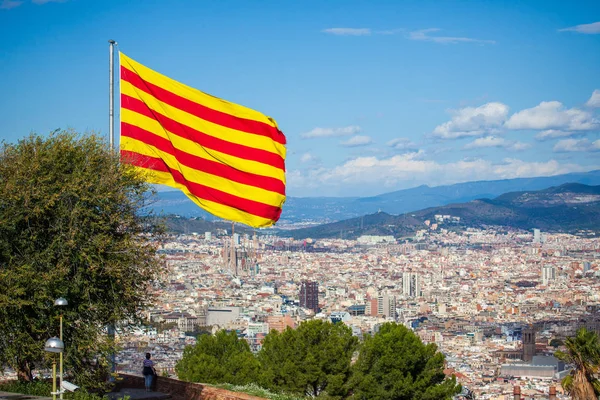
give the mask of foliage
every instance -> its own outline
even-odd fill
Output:
[[[550,341],[549,345],[555,348],[555,349],[565,344],[564,343],[562,340],[555,338]]]
[[[564,378],[561,383],[563,388],[571,395],[573,399],[582,400],[597,400],[600,390],[600,381],[596,377],[600,370],[600,342],[596,333],[589,331],[585,328],[581,328],[577,332],[576,336],[567,338],[565,342],[566,352],[560,351],[555,352],[555,356],[566,363],[573,366],[571,374]]]
[[[52,386],[50,382],[38,380],[34,380],[29,382],[21,381],[10,381],[0,384],[0,391],[23,394],[33,396],[47,397],[51,394]]]
[[[224,384],[217,384],[213,386],[232,391],[244,393],[272,400],[302,400],[306,398],[302,395],[301,397],[293,395],[281,393],[274,393],[268,390],[261,387],[254,383],[249,384],[241,386],[240,385]]]
[[[59,333],[58,314],[64,313],[65,364],[67,373],[74,376],[75,384],[88,388],[98,382],[104,382],[108,371],[108,357],[115,345],[107,338],[105,326],[121,321],[136,321],[140,310],[153,301],[148,286],[161,272],[161,261],[155,257],[156,244],[150,239],[163,230],[154,220],[146,219],[137,213],[146,203],[149,187],[133,169],[119,163],[119,157],[99,137],[62,131],[52,133],[46,138],[33,134],[15,144],[3,143],[0,149],[0,285],[3,289],[0,293],[0,365],[8,365],[17,371],[20,380],[32,380],[34,368],[48,366],[50,356],[43,351],[45,340]],[[65,297],[70,305],[58,309],[52,302],[59,297]]]
[[[146,324],[156,329],[159,334],[172,329],[178,326],[177,322],[157,322],[153,321]]]
[[[387,323],[382,325],[379,331],[373,337],[367,337],[361,348],[357,362],[353,366],[353,375],[350,384],[355,399],[383,400],[402,399],[428,400],[439,399],[450,399],[462,389],[456,383],[455,378],[447,379],[443,371],[444,367],[444,356],[438,352],[435,344],[424,345],[414,333],[402,325]]]
[[[361,347],[356,363],[352,366],[352,359],[358,347],[358,341],[347,326],[318,320],[303,322],[296,330],[288,329],[281,333],[273,331],[266,336],[261,350],[256,358],[252,355],[246,342],[237,338],[235,333],[218,332],[215,336],[201,334],[196,345],[185,348],[183,359],[176,366],[177,374],[182,380],[207,383],[268,398],[315,397],[326,399],[340,399],[345,398],[385,400],[402,399],[434,400],[451,398],[461,390],[454,377],[447,379],[444,373],[444,357],[434,344],[424,345],[414,333],[403,326],[392,323],[384,324],[378,333],[367,339]],[[266,388],[285,397],[270,397],[263,393],[251,392],[230,385],[243,385],[262,391]]]
[[[351,358],[357,347],[358,341],[349,328],[343,324],[335,324],[318,320],[312,320],[301,324],[296,330],[288,329],[282,333],[273,331],[266,336],[261,350],[258,355],[262,368],[260,381],[263,386],[276,391],[281,391],[314,397],[323,394],[335,398],[344,397],[347,393],[346,383],[349,379]]]
[[[218,331],[216,335],[199,335],[196,345],[186,347],[182,359],[176,364],[177,376],[184,381],[208,383],[228,383],[236,385],[243,385],[256,381],[260,367],[257,359],[251,352],[247,342],[238,338],[235,332]]]
[[[0,391],[22,394],[32,396],[47,397],[51,397],[52,386],[51,382],[38,380],[34,380],[32,381],[12,381],[0,384]],[[105,397],[101,396],[81,390],[74,392],[68,392],[64,393],[64,398],[68,400],[100,400]]]

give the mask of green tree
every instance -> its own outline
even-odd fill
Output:
[[[58,313],[64,313],[65,364],[67,373],[74,375],[76,384],[89,387],[93,382],[101,382],[107,373],[108,355],[116,348],[106,335],[106,325],[137,320],[140,311],[153,301],[148,287],[161,273],[163,263],[155,256],[156,242],[151,240],[162,231],[154,219],[144,218],[139,212],[146,204],[149,187],[131,167],[120,164],[118,154],[110,150],[104,141],[96,136],[57,131],[46,137],[31,135],[15,144],[2,143],[0,147],[0,289],[0,366],[7,365],[15,369],[20,380],[31,381],[34,368],[47,365],[47,354],[43,350],[45,340],[58,334]],[[52,304],[57,297],[65,297],[70,304],[59,310]]]
[[[312,320],[301,324],[296,330],[288,329],[282,333],[273,331],[266,336],[261,350],[258,355],[262,368],[262,372],[260,381],[262,385],[273,390],[312,396],[326,395],[331,398],[343,398],[347,393],[346,384],[350,375],[351,358],[357,347],[358,341],[349,328],[343,324],[335,324],[318,320]]]
[[[438,351],[435,344],[424,345],[414,333],[402,325],[391,323],[385,323],[375,335],[367,338],[361,347],[357,361],[353,366],[353,374],[350,384],[355,399],[383,400],[410,399],[420,400],[449,399],[461,390],[454,377],[450,379],[446,378],[444,372],[444,356]]]
[[[176,364],[177,377],[185,381],[217,384],[218,383],[228,383],[236,385],[243,385],[256,381],[260,366],[257,359],[252,353],[247,342],[238,338],[235,332],[227,332],[222,330],[213,335],[200,335],[195,346],[186,346],[182,359]]]
[[[566,352],[560,351],[555,352],[556,357],[573,367],[571,374],[565,377],[561,383],[563,388],[570,394],[573,399],[580,400],[597,400],[600,393],[600,382],[596,376],[600,371],[600,343],[597,334],[584,328],[580,328],[577,332],[576,336],[567,338],[565,342]]]

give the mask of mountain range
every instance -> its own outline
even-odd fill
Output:
[[[600,233],[600,185],[594,186],[577,183],[570,183],[537,191],[522,191],[506,193],[491,199],[485,198],[424,209],[399,215],[393,215],[383,212],[317,226],[284,232],[283,235],[298,238],[325,238],[340,237],[352,239],[362,235],[392,235],[396,237],[411,236],[418,230],[427,229],[426,220],[431,227],[436,223],[441,228],[453,229],[458,228],[496,226],[529,230],[538,228],[544,231],[559,232],[591,231]]]
[[[398,214],[456,203],[461,203],[483,198],[493,198],[509,192],[538,190],[567,183],[579,183],[589,185],[600,185],[600,170],[590,172],[565,174],[547,177],[522,178],[490,181],[480,181],[433,187],[425,185],[369,197],[288,197],[284,206],[279,226],[303,223],[319,223],[339,221],[367,214],[382,212],[390,214]],[[200,217],[210,221],[218,219],[199,208],[180,191],[165,191],[156,193],[150,207],[155,213],[166,215],[178,215],[184,217]]]

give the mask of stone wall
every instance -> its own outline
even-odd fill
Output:
[[[264,398],[217,388],[197,383],[191,383],[182,381],[175,379],[158,376],[154,378],[153,386],[153,390],[159,392],[171,395],[173,400],[265,400]],[[143,376],[139,376],[126,374],[119,374],[123,379],[118,385],[123,388],[144,388],[144,380]]]

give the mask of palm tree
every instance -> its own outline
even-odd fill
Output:
[[[596,376],[600,371],[600,342],[596,333],[589,331],[583,327],[578,330],[576,336],[567,338],[565,342],[566,352],[558,351],[554,354],[557,358],[573,366],[571,373],[562,380],[561,385],[571,396],[574,400],[597,400],[600,393],[600,382]]]

